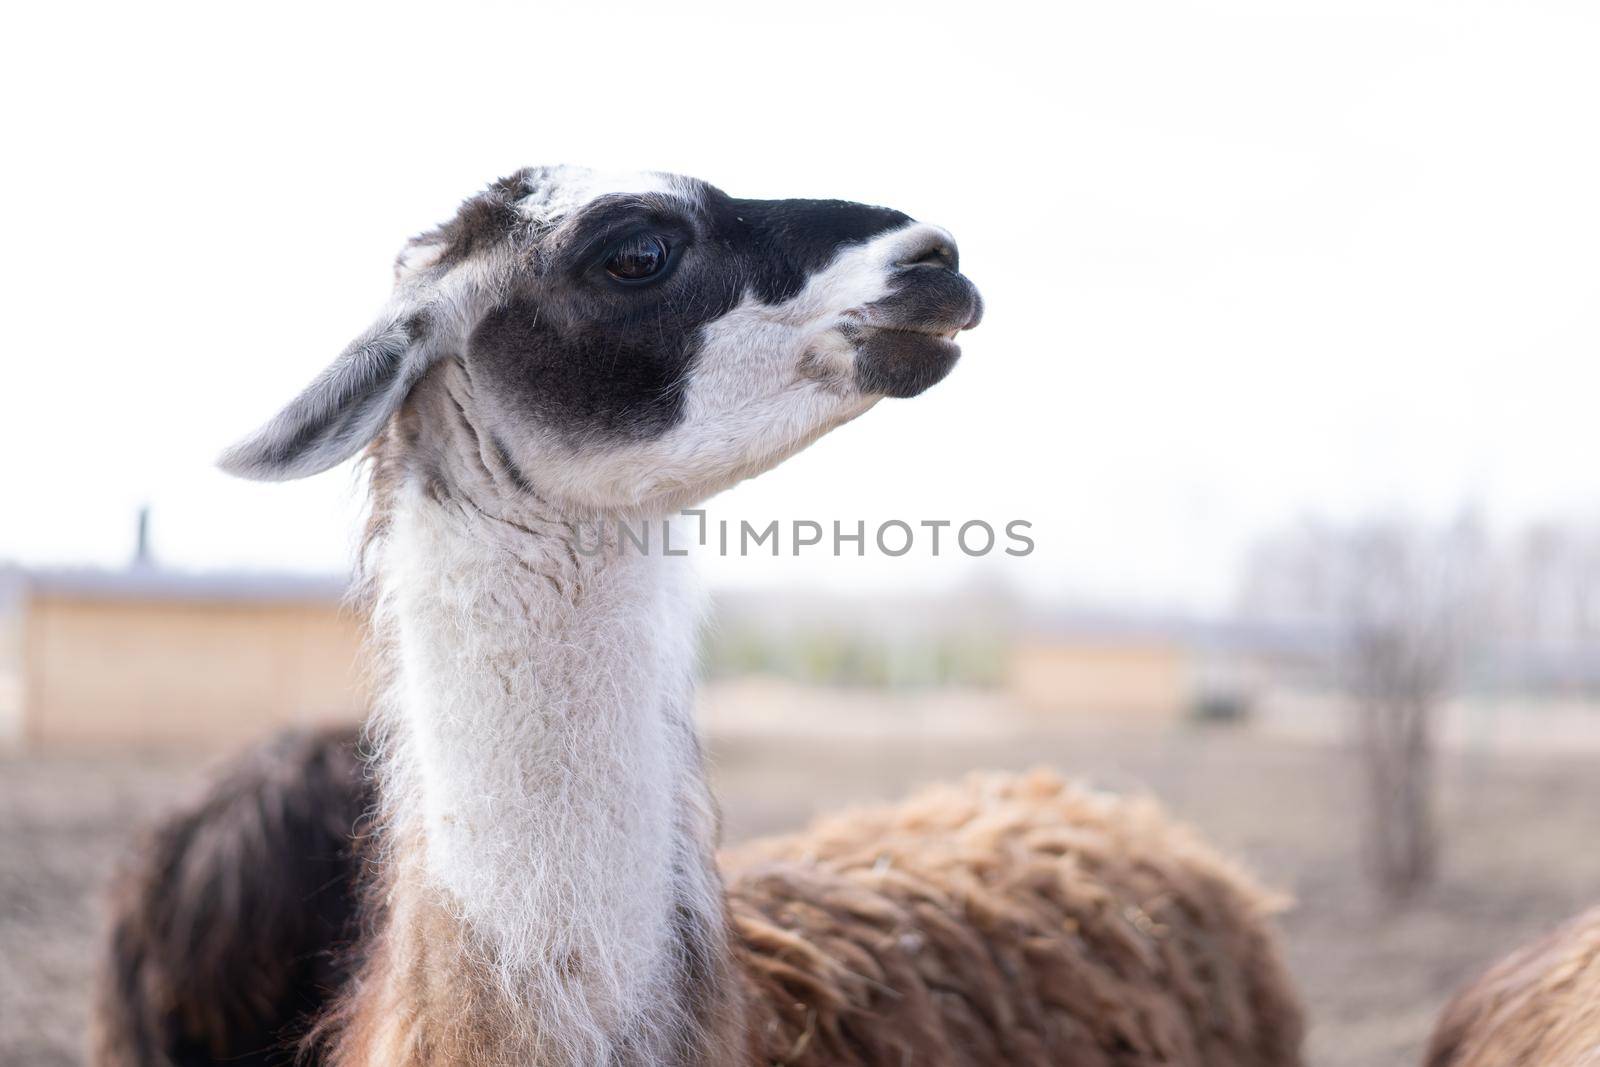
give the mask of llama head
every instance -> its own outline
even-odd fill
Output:
[[[666,175],[608,176],[563,166],[521,170],[466,201],[452,221],[409,242],[397,258],[395,294],[378,319],[271,422],[223,455],[224,470],[269,481],[316,474],[353,455],[431,390],[449,395],[437,406],[451,415],[410,431],[408,444],[447,468],[451,450],[510,475],[510,482],[572,508],[650,510],[684,506],[773,465],[887,396],[912,397],[945,377],[957,359],[956,333],[977,323],[982,305],[976,290],[958,271],[956,248],[948,233],[892,210],[839,201],[735,199],[698,180]]]

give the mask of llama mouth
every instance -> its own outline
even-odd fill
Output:
[[[953,339],[958,330],[948,329],[933,330],[908,327],[858,327],[850,332],[856,347],[855,380],[861,392],[899,398],[909,398],[920,394],[946,377],[953,368],[961,353],[960,347]]]
[[[868,332],[891,335],[902,335],[907,342],[912,344],[921,343],[917,340],[937,342],[936,346],[942,349],[945,345],[959,353],[959,347],[955,339],[961,330],[944,328],[923,328],[907,326],[880,326],[871,328]]]

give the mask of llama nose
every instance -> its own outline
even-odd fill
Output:
[[[950,233],[929,225],[918,232],[915,240],[904,248],[894,264],[902,268],[929,267],[943,268],[954,272],[959,272],[959,254],[957,245]]]

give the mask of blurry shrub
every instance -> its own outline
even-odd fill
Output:
[[[1213,689],[1196,694],[1189,709],[1189,718],[1198,723],[1209,725],[1233,724],[1248,721],[1252,711],[1252,703],[1245,691],[1234,689]]]
[[[993,687],[1003,683],[1006,660],[1006,641],[991,635],[961,634],[896,635],[893,639],[837,628],[762,631],[741,626],[709,634],[703,655],[709,677],[760,675],[780,677],[807,684],[872,688],[963,687]]]

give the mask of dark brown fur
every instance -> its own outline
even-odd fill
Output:
[[[450,221],[415,239],[421,243],[441,246],[439,262],[443,267],[456,264],[501,241],[522,222],[515,202],[528,192],[525,172],[519,171],[495,181],[484,191],[464,201],[457,213]]]
[[[1455,995],[1439,1017],[1425,1059],[1426,1067],[1594,1067],[1600,1063],[1600,908],[1593,908],[1542,939],[1511,953]]]
[[[353,730],[286,734],[226,765],[199,800],[174,814],[141,841],[132,861],[115,884],[107,952],[98,982],[91,1060],[102,1067],[145,1067],[218,1063],[262,1067],[291,1060],[294,1039],[347,977],[342,943],[351,933],[356,900],[358,821],[373,801]]]

